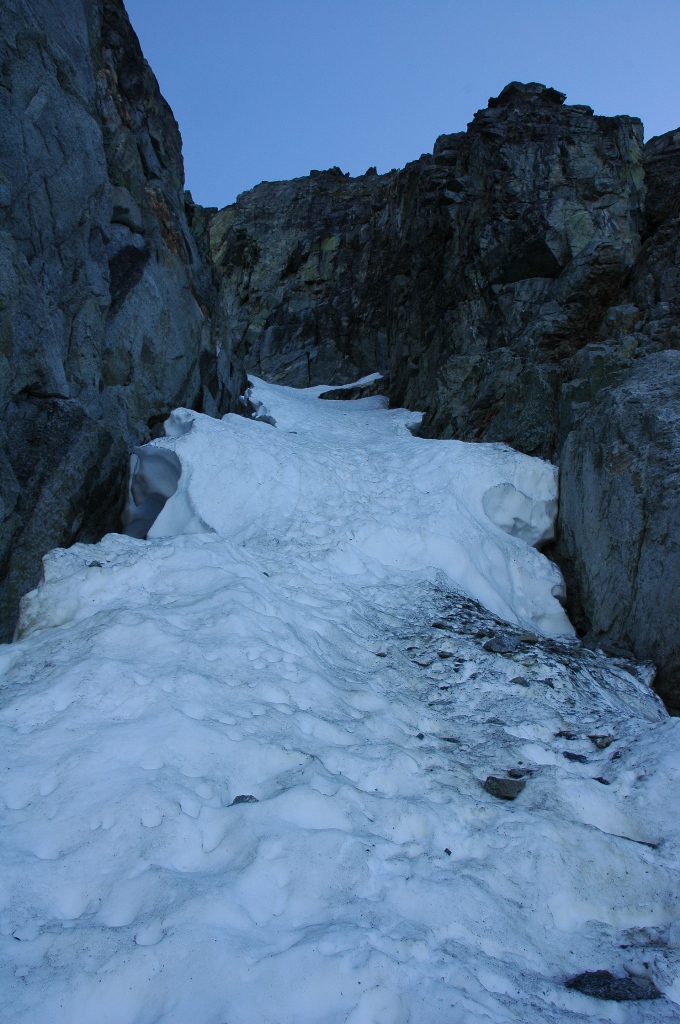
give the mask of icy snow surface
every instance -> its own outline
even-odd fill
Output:
[[[319,402],[320,388],[297,391],[256,382],[251,396],[260,422],[229,415],[221,422],[179,409],[154,447],[176,452],[183,472],[145,541],[119,535],[49,554],[42,586],[24,600],[19,642],[2,647],[0,901],[2,1020],[16,1024],[537,1024],[587,1021],[672,1022],[680,1015],[679,730],[650,689],[648,668],[581,648],[555,597],[561,582],[553,566],[531,546],[550,537],[557,486],[552,467],[499,446],[418,439],[409,432],[419,418],[375,399]],[[563,987],[569,976],[598,969],[652,976],[665,998],[635,1004],[600,1001]],[[488,775],[502,776],[524,769],[526,786],[514,802],[500,801],[481,787]],[[141,502],[153,495],[153,472],[134,490]]]

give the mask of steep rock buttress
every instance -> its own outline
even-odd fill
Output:
[[[63,0],[57,7],[37,0],[14,0],[4,5],[0,55],[0,347],[0,577],[0,639],[11,639],[19,597],[39,580],[41,555],[54,546],[98,539],[108,530],[118,529],[129,446],[145,441],[174,407],[181,403],[212,413],[229,410],[243,383],[238,366],[224,349],[218,356],[210,325],[214,298],[211,266],[201,256],[186,219],[181,140],[177,124],[140,49],[121,0]]]

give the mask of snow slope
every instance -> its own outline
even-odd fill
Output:
[[[297,391],[256,383],[252,397],[261,422],[229,416],[220,422],[180,409],[153,448],[175,453],[182,475],[145,541],[118,535],[47,556],[44,583],[24,601],[19,642],[2,647],[0,913],[3,1020],[18,1024],[446,1024],[677,1021],[680,1001],[679,729],[649,688],[649,669],[581,648],[554,595],[561,585],[555,569],[530,545],[549,537],[557,492],[553,468],[496,445],[470,445],[413,438],[414,414],[385,409],[381,400],[317,401],[322,388]],[[651,975],[666,997],[628,1005],[596,1000],[564,988],[565,978],[595,968]],[[513,803],[496,799],[481,787],[487,775],[504,776],[508,769],[526,771],[524,789]],[[138,458],[137,498],[172,488],[143,449]]]

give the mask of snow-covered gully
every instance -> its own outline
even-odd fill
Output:
[[[557,495],[554,468],[502,447],[412,437],[415,414],[385,408],[382,398],[318,402],[322,388],[296,391],[255,382],[251,397],[260,421],[228,416],[220,422],[181,409],[171,416],[165,437],[138,455],[127,519],[151,526],[148,540],[110,534],[99,544],[51,552],[43,585],[24,600],[19,641],[0,648],[2,1021],[23,1024],[542,1024],[672,1022],[680,1012],[680,900],[679,729],[649,687],[649,668],[582,648],[561,609],[557,570],[533,547],[550,537]],[[601,999],[568,986],[569,979],[598,969],[624,980],[607,993],[657,998]]]

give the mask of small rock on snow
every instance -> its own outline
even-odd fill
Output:
[[[486,791],[497,798],[507,800],[514,800],[524,788],[526,784],[525,780],[512,778],[502,778],[490,776],[485,781],[483,786]]]
[[[515,676],[510,681],[511,683],[527,687],[531,684],[529,682],[525,677],[521,676]]]
[[[496,636],[486,641],[483,646],[485,650],[492,653],[505,654],[515,653],[519,646],[519,638],[508,636]]]
[[[610,735],[589,735],[589,739],[600,749],[606,749],[614,741],[614,737]]]

